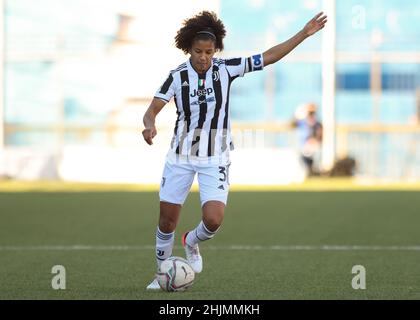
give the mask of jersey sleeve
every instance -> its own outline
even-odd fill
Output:
[[[264,66],[263,55],[261,54],[257,54],[250,57],[234,58],[225,60],[226,67],[231,77],[235,78],[239,76],[242,77],[247,73],[255,71],[263,70]]]
[[[172,97],[174,96],[175,92],[175,82],[172,73],[170,73],[168,77],[161,87],[158,89],[154,96],[154,97],[162,100],[166,102],[169,102]]]

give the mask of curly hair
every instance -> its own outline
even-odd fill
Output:
[[[224,25],[214,12],[203,11],[198,14],[184,21],[183,26],[177,33],[175,37],[175,46],[187,54],[192,46],[193,42],[197,40],[214,40],[216,50],[222,51],[224,47],[223,42],[226,32]]]

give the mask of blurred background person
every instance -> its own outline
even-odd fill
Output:
[[[301,159],[304,164],[307,171],[307,175],[310,176],[319,175],[319,171],[316,164],[314,166],[315,159],[317,154],[320,150],[322,139],[322,124],[318,121],[316,113],[318,107],[313,103],[308,103],[298,106],[295,113],[295,117],[292,122],[292,126],[298,130],[299,148]]]

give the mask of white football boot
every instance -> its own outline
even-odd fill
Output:
[[[182,237],[182,244],[184,248],[186,253],[186,257],[188,261],[188,262],[195,273],[199,273],[203,270],[203,265],[202,258],[200,254],[198,244],[197,244],[193,247],[189,246],[186,242],[186,238],[188,233],[187,231]]]
[[[158,282],[156,278],[147,286],[147,288],[145,289],[150,290],[156,290],[161,289]]]

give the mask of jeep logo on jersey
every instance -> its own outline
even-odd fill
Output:
[[[208,88],[206,89],[198,90],[194,89],[193,93],[189,95],[192,97],[198,96],[199,97],[207,94],[208,95],[212,93],[213,93],[213,89],[212,88]]]

